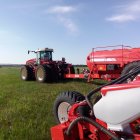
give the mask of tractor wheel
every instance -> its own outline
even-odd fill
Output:
[[[140,61],[135,61],[137,62],[132,62],[126,65],[123,70],[121,74],[121,76],[123,76],[133,71],[133,69],[135,69],[139,64],[140,66]],[[127,79],[124,83],[128,83],[132,81],[134,80],[132,79],[136,78],[134,76],[132,77]]]
[[[68,92],[64,92],[59,95],[55,101],[53,108],[53,110],[54,116],[57,122],[58,123],[62,123],[67,121],[68,119],[68,112],[72,105],[78,101],[83,101],[85,99],[84,95],[81,94],[81,93],[74,91],[66,91]]]
[[[52,82],[58,82],[59,78],[59,73],[58,73],[55,71],[53,71],[52,74]]]
[[[51,81],[54,82],[58,82],[59,77],[59,73],[57,69],[53,67],[51,67]]]
[[[34,79],[34,75],[33,70],[32,68],[26,65],[24,66],[22,66],[21,69],[20,73],[21,75],[21,79],[25,81],[31,80]]]
[[[70,67],[70,72],[71,74],[75,74],[75,70],[73,66]]]
[[[46,82],[50,82],[50,70],[49,66],[45,65],[39,65],[36,70],[36,75],[35,73],[36,77],[36,80],[41,83]]]

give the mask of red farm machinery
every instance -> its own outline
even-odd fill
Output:
[[[140,64],[140,48],[133,48],[129,46],[119,45],[115,46],[113,46],[101,47],[93,48],[92,52],[88,55],[87,60],[87,65],[90,71],[88,78],[88,79],[92,79],[96,78],[109,80],[114,79],[115,79],[128,73],[139,64]]]
[[[52,59],[52,55],[53,49],[46,48],[44,49],[38,49],[37,51],[28,51],[28,55],[31,52],[35,53],[36,54],[36,58],[34,59],[28,60],[25,65],[21,68],[21,79],[26,81],[28,80],[32,80],[36,79],[39,82],[57,82],[60,78],[61,80],[65,78],[65,74],[72,73],[74,74],[74,67],[72,65],[65,62],[65,58],[61,58],[63,59],[60,61],[53,61]]]
[[[52,140],[140,140],[140,80],[139,76],[140,70],[140,65],[138,65],[130,72],[110,82],[95,89],[90,92],[85,96],[79,92],[73,91],[67,91],[60,94],[56,99],[54,103],[53,112],[56,120],[58,124],[51,128],[51,136]],[[101,94],[101,98],[95,98],[97,92]],[[131,79],[130,83],[125,83],[127,79]],[[94,102],[93,101],[94,98]]]
[[[119,45],[117,46],[98,47],[91,50],[93,51],[88,55],[86,60],[88,68],[81,71],[78,70],[80,69],[74,69],[73,65],[65,62],[65,57],[64,59],[63,57],[61,61],[53,61],[52,58],[52,54],[53,50],[48,48],[40,50],[35,51],[31,51],[33,52],[37,55],[36,59],[32,59],[27,61],[25,67],[24,65],[21,69],[21,78],[24,80],[28,80],[35,79],[40,82],[44,82],[55,81],[72,78],[87,79],[89,83],[90,79],[103,79],[108,80],[115,79],[126,74],[127,73],[131,72],[132,69],[140,63],[140,48],[133,48],[129,46]]]

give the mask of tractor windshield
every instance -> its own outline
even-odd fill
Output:
[[[50,51],[41,51],[40,54],[40,59],[43,59],[47,61],[48,60],[52,60],[52,52]]]

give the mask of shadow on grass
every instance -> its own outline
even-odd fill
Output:
[[[107,83],[108,81],[103,80],[99,79],[97,79],[92,82],[92,83],[96,85],[103,85]]]
[[[73,82],[86,83],[93,84],[98,86],[103,85],[107,83],[107,81],[99,79],[95,79],[89,82],[87,82],[87,79],[62,79],[64,80],[59,80],[56,82],[51,82],[53,81],[47,82],[44,83],[48,84],[46,83],[53,84],[57,84],[58,83],[63,84]],[[32,80],[24,81],[25,82],[34,82],[41,83],[33,79]],[[22,81],[22,80],[21,79],[21,81]]]
[[[98,85],[103,85],[107,83],[107,81],[99,79],[95,79],[89,82],[87,82],[87,79],[65,79],[58,82],[60,83],[64,83],[73,82],[77,82],[84,83],[82,82],[86,83]]]
[[[74,82],[79,82],[84,83],[82,82],[86,83],[88,81],[85,79],[65,79],[60,81],[59,82],[59,83],[63,83]]]

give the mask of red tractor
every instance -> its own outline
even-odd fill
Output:
[[[140,69],[140,65],[137,65],[131,72],[117,79],[95,89],[90,92],[85,96],[78,92],[72,91],[73,92],[68,91],[62,93],[56,98],[53,109],[54,115],[58,124],[58,125],[51,127],[51,134],[52,140],[140,140],[140,75],[139,77]],[[93,104],[94,95],[98,92],[101,92],[101,97],[95,99]],[[124,83],[128,79],[133,80],[129,83]]]
[[[44,49],[39,49],[36,51],[28,51],[28,55],[30,52],[34,52],[36,54],[36,58],[34,59],[28,60],[25,65],[21,68],[21,79],[26,81],[28,80],[32,80],[36,79],[39,82],[56,82],[60,79],[64,79],[64,75],[70,72],[74,74],[74,69],[72,65],[65,62],[65,58],[61,58],[63,59],[60,61],[53,61],[52,59],[52,55],[53,49],[46,48]]]

